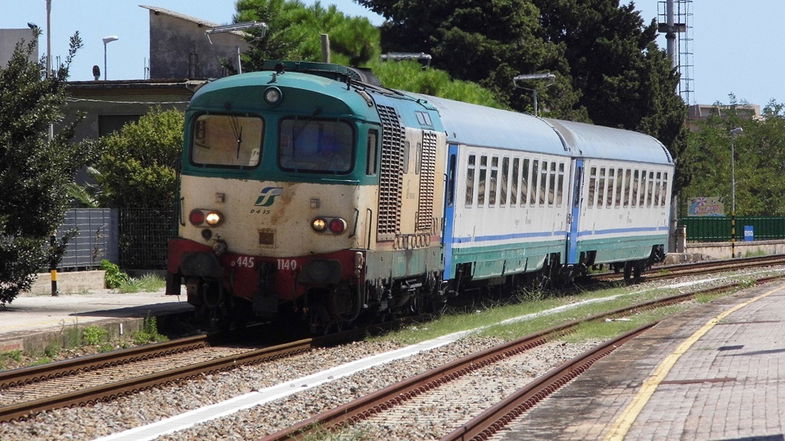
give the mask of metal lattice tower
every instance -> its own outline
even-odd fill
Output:
[[[694,91],[693,73],[692,32],[692,0],[664,0],[658,2],[658,31],[665,34],[667,43],[667,53],[671,60],[673,67],[677,69],[680,75],[680,81],[678,87],[678,93],[687,105],[694,104],[692,95]]]

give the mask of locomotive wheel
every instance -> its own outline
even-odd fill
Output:
[[[632,272],[633,264],[630,262],[625,262],[624,265],[624,279],[625,283],[629,285],[634,283],[633,280],[632,276]]]

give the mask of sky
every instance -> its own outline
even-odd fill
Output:
[[[690,104],[728,103],[730,92],[740,101],[765,106],[771,99],[785,103],[785,83],[782,79],[785,68],[785,58],[778,48],[785,39],[785,27],[780,23],[785,14],[785,0],[752,0],[746,3],[735,0],[693,0],[692,9],[693,92]],[[140,4],[163,8],[219,24],[231,24],[236,0],[52,0],[51,22],[52,32],[52,64],[56,66],[56,57],[64,58],[67,54],[69,37],[78,30],[85,45],[77,54],[71,69],[71,80],[92,80],[92,65],[99,65],[103,73],[104,51],[103,36],[117,35],[120,39],[107,45],[108,80],[142,79],[149,52],[149,18],[147,9],[141,8]],[[46,0],[0,0],[0,28],[26,28],[28,21],[46,29]],[[321,0],[322,6],[334,4],[344,13],[354,16],[367,16],[374,25],[382,24],[383,18],[349,0]],[[658,14],[658,0],[637,0],[635,4],[647,24]],[[46,53],[45,33],[39,40],[39,55]],[[664,49],[665,41],[661,38],[657,41]],[[305,0],[305,4],[312,4],[315,0]]]

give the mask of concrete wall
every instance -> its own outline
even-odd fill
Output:
[[[735,257],[748,257],[762,255],[785,254],[785,240],[771,240],[767,241],[740,241],[735,243]],[[687,242],[686,251],[687,254],[700,254],[712,259],[726,259],[731,258],[731,242]]]
[[[237,51],[247,51],[248,45],[241,33],[222,33],[211,34],[208,41],[205,31],[215,26],[215,24],[163,10],[150,8],[150,79],[175,78],[204,79],[209,78],[218,78],[237,72]],[[228,63],[235,72],[227,71],[221,63]]]
[[[26,44],[35,40],[36,46],[31,56],[31,61],[35,62],[38,61],[38,52],[37,41],[33,30],[28,28],[24,28],[22,29],[0,29],[0,66],[5,67],[10,59],[17,44],[23,40]]]

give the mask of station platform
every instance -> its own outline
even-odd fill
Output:
[[[785,282],[776,282],[745,289],[737,293],[691,309],[683,314],[669,318],[599,361],[586,372],[539,404],[527,415],[496,434],[494,440],[704,440],[785,441]]]
[[[187,303],[185,296],[166,296],[163,291],[124,294],[102,289],[77,294],[43,295],[20,295],[9,304],[0,307],[0,352],[14,350],[39,351],[54,342],[59,342],[63,347],[84,327],[95,325],[107,329],[110,336],[130,335],[135,331],[143,329],[144,320],[150,317],[155,317],[160,329],[192,315],[193,307]]]

